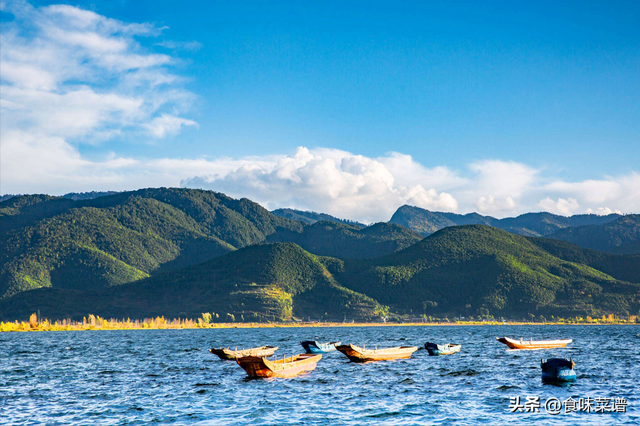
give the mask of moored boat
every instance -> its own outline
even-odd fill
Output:
[[[542,379],[545,382],[571,382],[576,380],[576,374],[574,370],[575,364],[572,359],[558,358],[546,359],[541,359]]]
[[[453,344],[449,343],[441,345],[434,343],[428,342],[425,344],[425,348],[431,356],[446,355],[454,354],[455,353],[460,352],[461,348],[461,344]]]
[[[365,362],[389,360],[402,359],[410,358],[413,353],[419,348],[415,346],[406,346],[386,348],[365,349],[352,344],[348,344],[346,345],[340,345],[336,346],[336,349],[341,352],[354,362]]]
[[[228,348],[212,348],[208,351],[216,355],[221,359],[226,360],[235,360],[239,357],[249,356],[264,357],[272,356],[278,348],[274,346],[270,346],[266,345],[268,346],[264,346],[246,349],[237,350],[237,347],[234,351]]]
[[[319,354],[315,355],[311,354],[300,354],[285,358],[273,360],[269,360],[265,357],[247,356],[237,358],[236,361],[245,371],[250,377],[263,378],[277,377],[284,378],[290,378],[315,369],[318,361],[323,357]]]
[[[324,342],[324,343],[316,341],[302,341],[301,344],[305,350],[307,354],[321,354],[331,352],[336,350],[336,346],[340,345],[342,342]]]
[[[508,337],[496,337],[497,341],[506,345],[511,349],[535,349],[558,348],[564,347],[568,344],[572,342],[572,339],[556,340],[543,340],[539,341],[527,340],[519,339],[521,340],[512,339]]]

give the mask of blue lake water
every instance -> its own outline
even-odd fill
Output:
[[[363,327],[102,331],[0,334],[0,424],[204,424],[480,424],[532,422],[543,424],[640,424],[640,326],[439,326],[435,327]],[[337,352],[324,355],[314,372],[292,379],[248,380],[243,370],[233,361],[222,361],[207,351],[214,346],[248,347],[268,344],[280,346],[279,356],[301,353],[299,340],[315,339],[335,340],[373,347],[408,345],[423,346],[426,341],[462,343],[462,352],[451,356],[429,357],[425,350],[418,350],[410,360],[356,364]],[[583,398],[618,397],[628,399],[627,413],[573,413],[553,415],[545,413],[544,402],[552,396],[561,400]],[[564,388],[541,383],[540,357],[571,356],[576,363],[577,382]],[[509,351],[494,338],[502,335],[538,339],[573,338],[574,342],[565,349],[534,351]],[[539,413],[509,413],[510,397],[538,396],[543,404]]]

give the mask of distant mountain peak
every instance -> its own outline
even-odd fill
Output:
[[[583,214],[566,217],[546,212],[532,212],[513,217],[499,219],[489,216],[484,216],[477,213],[459,214],[447,212],[435,212],[414,206],[402,205],[395,213],[389,221],[409,228],[424,235],[428,235],[444,227],[477,224],[490,225],[514,233],[527,236],[542,236],[549,235],[560,229],[577,226],[588,225],[597,225],[613,221],[619,218],[619,214],[613,214],[602,216]]]

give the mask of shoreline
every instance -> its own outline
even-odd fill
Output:
[[[130,323],[113,322],[105,320],[103,324],[80,324],[66,325],[44,322],[34,326],[26,323],[0,323],[0,333],[19,332],[44,332],[67,331],[102,331],[125,330],[182,330],[205,329],[229,329],[236,328],[249,329],[272,328],[315,328],[348,327],[420,327],[463,326],[514,326],[531,325],[535,326],[556,325],[576,326],[580,325],[597,326],[628,325],[632,326],[640,324],[625,321],[613,322],[501,322],[494,321],[480,322],[428,322],[384,323],[345,323],[341,322],[313,323],[250,323],[178,324],[165,323],[161,324],[147,323]],[[7,328],[8,324],[13,326]]]

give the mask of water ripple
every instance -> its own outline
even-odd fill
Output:
[[[640,423],[637,379],[640,375],[640,334],[636,326],[465,326],[461,327],[401,327],[230,329],[12,333],[3,335],[0,347],[0,424],[92,425],[175,424],[345,424],[490,424],[511,422],[520,423],[561,424]],[[453,356],[431,357],[423,350],[417,351],[411,359],[367,364],[352,363],[339,353],[326,354],[314,372],[289,380],[249,380],[236,363],[220,361],[206,350],[212,346],[246,347],[277,343],[279,356],[300,353],[299,341],[311,337],[321,340],[338,340],[379,347],[411,344],[421,346],[427,341],[463,343],[462,352]],[[508,413],[509,397],[538,395],[544,401],[549,398],[626,397],[629,401],[628,412],[602,415],[581,413],[553,416],[542,413]],[[540,357],[573,356],[579,380],[573,385],[554,386],[541,383],[539,365]],[[508,351],[493,338],[504,334],[537,338],[574,338],[574,343],[566,350],[528,351]]]

